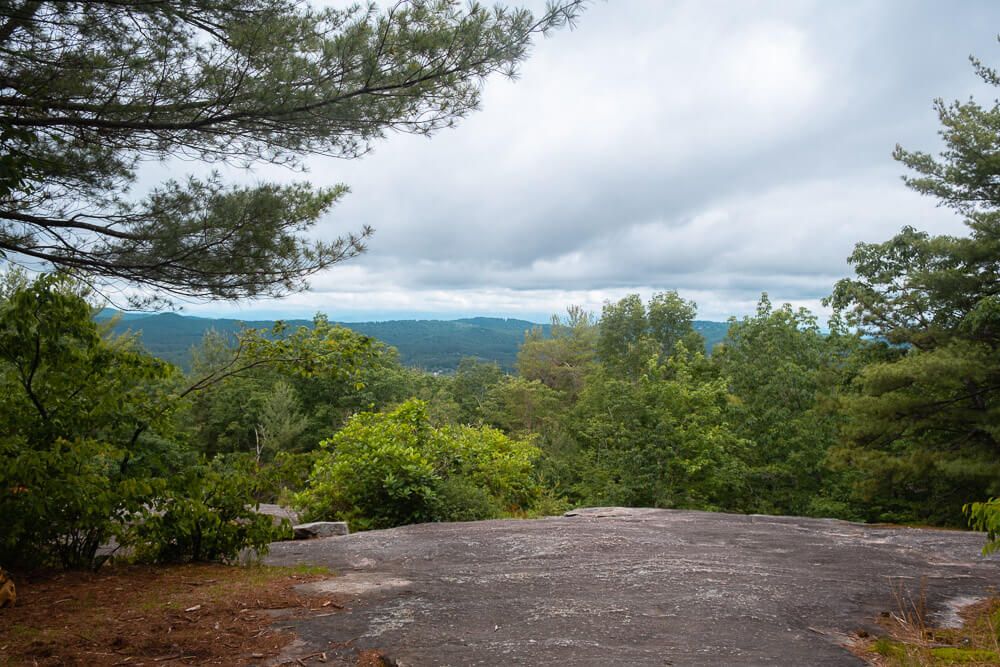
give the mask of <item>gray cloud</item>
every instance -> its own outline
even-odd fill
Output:
[[[378,229],[369,254],[315,278],[314,291],[282,302],[242,306],[261,310],[326,310],[335,315],[382,313],[528,314],[554,312],[573,302],[596,307],[631,290],[677,289],[700,302],[703,317],[748,312],[761,291],[813,307],[849,269],[845,260],[855,242],[884,240],[906,223],[937,232],[958,232],[961,222],[904,188],[890,154],[895,143],[932,149],[937,143],[932,98],[994,97],[975,78],[965,59],[972,53],[1000,62],[995,36],[1000,24],[1000,7],[992,2],[692,2],[620,0],[593,4],[574,32],[557,34],[537,46],[519,81],[488,81],[482,111],[432,139],[393,135],[364,160],[349,162],[312,161],[310,178],[320,184],[346,182],[353,190],[317,234],[331,236],[366,223]],[[258,175],[291,177],[281,171],[261,170]]]

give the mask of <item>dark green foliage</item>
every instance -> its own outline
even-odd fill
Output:
[[[126,451],[92,440],[57,440],[48,447],[31,446],[16,437],[0,439],[0,522],[4,527],[0,540],[0,560],[12,567],[33,567],[56,565],[68,568],[90,568],[102,564],[97,550],[123,531],[125,525],[139,514],[144,504],[163,489],[162,481],[141,476],[121,474],[120,467]]]
[[[91,317],[91,309],[72,282],[60,276],[45,276],[31,282],[18,273],[8,273],[0,298],[0,521],[0,560],[11,565],[57,563],[71,568],[94,565],[98,547],[107,542],[159,487],[149,473],[163,469],[163,457],[150,433],[167,428],[166,410],[160,404],[168,388],[169,367],[135,349],[128,339],[105,339]]]
[[[850,259],[857,277],[839,281],[830,302],[864,333],[895,346],[861,371],[856,383],[857,394],[844,405],[849,419],[848,442],[840,458],[861,473],[864,496],[875,518],[957,524],[964,521],[959,508],[967,502],[1000,494],[1000,311],[995,290],[1000,277],[1000,198],[995,188],[1000,172],[995,149],[1000,137],[1000,104],[986,110],[973,101],[950,104],[936,103],[946,147],[939,158],[898,148],[895,157],[918,174],[906,180],[913,189],[934,196],[966,218],[968,237],[932,236],[908,227],[886,243],[858,244]],[[995,72],[976,63],[976,70],[987,84],[1000,85]]]
[[[541,325],[523,320],[494,318],[471,318],[447,321],[415,320],[350,323],[338,324],[360,334],[374,338],[398,350],[400,362],[404,365],[432,372],[453,373],[463,358],[476,358],[482,361],[497,363],[505,372],[512,372],[519,364],[519,347],[525,340],[526,332],[531,332],[533,339],[544,340],[551,334],[552,325]],[[139,334],[141,345],[153,355],[187,370],[191,369],[193,348],[200,346],[205,335],[214,332],[234,338],[244,328],[273,329],[274,321],[245,321],[184,316],[174,313],[145,314],[121,313],[106,309],[97,316],[103,321],[117,316],[112,329],[121,335],[130,332]],[[695,320],[692,327],[705,338],[706,353],[724,338],[728,327],[726,323]],[[312,326],[312,320],[289,320],[284,323],[291,331],[301,326]]]
[[[209,335],[197,351],[191,378],[202,387],[195,397],[188,419],[190,436],[194,445],[203,453],[252,452],[259,461],[270,461],[279,451],[294,452],[310,450],[334,427],[339,427],[353,412],[402,400],[407,395],[406,378],[392,351],[371,339],[330,323],[318,315],[312,326],[289,329],[280,324],[270,330],[245,329],[234,341],[220,335]]]
[[[677,349],[678,353],[665,362],[651,356],[642,375],[637,381],[624,380],[603,371],[594,374],[574,411],[571,429],[578,443],[587,473],[575,484],[574,495],[587,504],[696,508],[703,509],[738,509],[745,500],[745,450],[747,445],[725,421],[726,389],[723,380],[704,377],[699,367],[706,362],[699,352],[690,361],[682,343]]]
[[[117,554],[153,560],[232,559],[245,547],[261,551],[275,535],[268,518],[258,517],[251,509],[260,496],[273,496],[278,486],[301,485],[309,462],[279,452],[274,466],[261,472],[251,456],[201,464],[175,428],[177,415],[185,413],[185,398],[200,385],[185,386],[175,369],[137,349],[131,339],[107,336],[93,320],[92,311],[78,285],[62,275],[49,275],[30,281],[17,272],[7,274],[0,289],[0,526],[0,560],[9,566],[30,567],[53,565],[74,568],[99,566],[106,557],[99,550],[115,541],[121,547]],[[329,338],[318,342],[319,350],[309,349],[310,336],[293,344],[251,335],[244,340],[248,358],[273,360],[293,349],[312,353],[301,358],[300,373],[320,372],[333,377],[337,368],[353,378],[356,355],[364,356],[366,345],[331,347]],[[286,409],[283,420],[272,414],[271,426],[292,423],[298,417]],[[210,375],[202,378],[202,389],[224,376]],[[280,429],[267,432],[280,444]],[[229,364],[224,372],[247,371]]]
[[[448,477],[437,482],[433,506],[433,516],[435,521],[473,521],[500,517],[503,513],[504,509],[497,499],[486,490],[468,479],[460,477]]]
[[[577,306],[567,308],[567,317],[562,320],[554,316],[550,328],[551,335],[547,336],[541,327],[533,329],[527,334],[518,354],[517,364],[519,374],[525,379],[540,382],[551,389],[565,393],[568,397],[576,397],[583,388],[586,376],[596,366],[596,351],[598,336],[598,329],[593,315]]]
[[[125,542],[132,548],[136,559],[153,562],[234,561],[246,548],[260,555],[266,553],[269,543],[290,535],[290,525],[286,519],[278,526],[273,525],[271,517],[255,513],[256,499],[264,482],[250,458],[230,458],[225,460],[219,459],[189,468],[171,479],[169,487],[142,510],[124,534]]]
[[[309,153],[349,158],[361,156],[390,130],[430,135],[478,108],[482,83],[493,73],[513,75],[534,37],[572,22],[580,14],[582,0],[553,4],[538,17],[525,10],[441,1],[402,2],[383,12],[364,4],[319,8],[293,0],[188,0],[181,2],[134,3],[105,0],[78,2],[33,1],[0,4],[5,94],[0,100],[0,125],[5,153],[0,163],[0,252],[76,272],[91,279],[132,282],[166,299],[178,296],[230,299],[279,294],[302,288],[307,275],[363,251],[368,227],[330,242],[317,242],[304,233],[346,193],[346,187],[314,188],[307,183],[227,185],[218,174],[169,180],[142,196],[124,196],[144,162],[179,157],[247,166],[264,163],[300,166]]]
[[[472,358],[466,358],[461,361],[454,375],[451,379],[451,387],[452,397],[459,409],[458,422],[468,424],[482,424],[486,413],[486,403],[491,390],[503,380],[504,376],[498,365],[479,361]]]
[[[675,291],[654,294],[645,307],[637,294],[630,295],[613,304],[605,303],[601,317],[597,345],[598,355],[604,366],[627,378],[636,379],[641,375],[647,360],[654,354],[666,358],[673,354],[677,344],[682,341],[686,349],[692,352],[700,351],[704,345],[704,339],[692,328],[696,310],[695,304],[681,299]]]
[[[307,452],[297,453],[278,451],[270,462],[259,466],[255,474],[259,477],[256,486],[255,500],[261,502],[277,503],[285,506],[289,505],[289,495],[306,487],[311,473],[319,454],[317,450]]]

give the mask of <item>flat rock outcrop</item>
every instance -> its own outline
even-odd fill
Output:
[[[985,594],[1000,583],[1000,561],[980,556],[984,535],[968,532],[881,527],[831,520],[646,509],[596,508],[547,519],[417,525],[355,534],[336,539],[274,544],[268,563],[325,565],[341,575],[319,584],[329,594],[339,594],[344,611],[287,622],[300,635],[294,649],[305,654],[321,651],[347,665],[358,650],[379,649],[399,667],[465,665],[848,665],[863,664],[840,645],[848,632],[873,628],[878,614],[898,609],[897,595],[918,597],[922,588],[935,621],[952,620],[955,606]]]

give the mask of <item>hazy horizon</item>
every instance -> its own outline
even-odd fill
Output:
[[[223,170],[226,179],[290,181],[305,178],[322,187],[344,182],[352,192],[317,225],[315,236],[328,239],[368,224],[377,229],[368,253],[312,277],[312,290],[281,299],[238,304],[186,304],[187,315],[307,317],[321,309],[342,320],[438,318],[484,315],[543,321],[575,304],[599,312],[603,301],[673,289],[698,304],[699,318],[714,321],[752,313],[762,291],[774,302],[808,307],[825,319],[820,301],[849,270],[846,259],[858,241],[885,241],[907,224],[934,234],[965,232],[959,217],[903,186],[903,168],[890,157],[897,142],[912,150],[938,151],[940,143],[933,99],[992,98],[967,61],[974,54],[991,66],[1000,62],[995,26],[1000,25],[1000,5],[980,0],[947,5],[930,1],[678,2],[593,2],[574,31],[560,31],[537,43],[516,82],[494,76],[485,83],[481,110],[429,139],[391,133],[359,160],[309,159],[307,175],[272,166],[246,172]],[[200,168],[194,163],[150,165],[138,185]],[[542,0],[510,1],[539,9]]]

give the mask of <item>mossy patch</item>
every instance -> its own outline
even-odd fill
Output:
[[[935,663],[944,664],[956,664],[979,663],[1000,664],[1000,654],[994,651],[989,650],[951,647],[941,647],[931,649],[931,653],[934,659]]]
[[[1000,597],[993,597],[971,605],[960,612],[963,623],[962,627],[944,629],[928,627],[924,622],[927,617],[921,597],[918,604],[911,603],[912,614],[886,614],[881,625],[888,632],[885,636],[859,641],[854,650],[860,656],[870,659],[873,654],[878,655],[877,664],[887,667],[923,667],[953,665],[1000,666]]]

